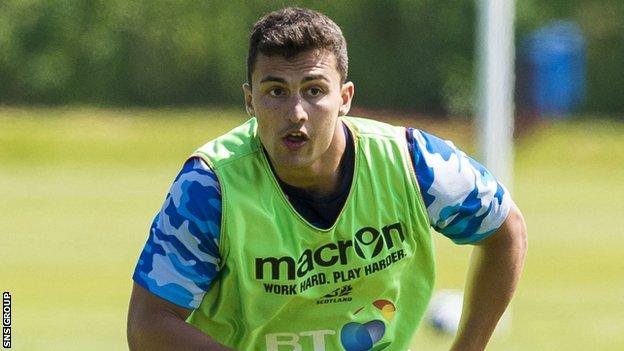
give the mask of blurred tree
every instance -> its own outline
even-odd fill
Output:
[[[473,1],[428,0],[292,1],[234,0],[230,1],[118,0],[5,0],[0,3],[0,102],[14,104],[40,103],[47,104],[86,103],[110,105],[241,104],[241,85],[246,79],[247,35],[252,25],[262,14],[285,6],[300,5],[323,11],[341,25],[348,40],[350,56],[350,77],[357,85],[356,104],[360,106],[442,112],[464,115],[471,113],[474,102],[474,81],[475,7]],[[624,7],[621,0],[526,0],[518,2],[518,37],[553,18],[571,18],[578,21],[588,36],[588,109],[609,112],[624,110],[624,100],[620,96],[624,86],[624,72],[617,67],[624,59],[623,21]]]

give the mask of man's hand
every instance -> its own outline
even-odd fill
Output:
[[[471,264],[465,292],[464,303],[460,325],[456,338],[450,351],[479,351],[484,350],[499,320],[509,303],[515,290],[523,268],[527,247],[527,236],[525,223],[522,215],[516,205],[512,203],[512,207],[505,221],[499,229],[489,237],[480,242],[475,246],[471,259]]]
[[[135,283],[133,287],[128,314],[127,329],[127,335],[129,347],[131,351],[142,350],[156,351],[161,350],[199,350],[222,351],[230,351],[232,350],[219,344],[207,335],[185,321],[192,311],[175,305],[154,295]]]

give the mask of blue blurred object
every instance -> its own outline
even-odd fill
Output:
[[[568,115],[582,105],[585,95],[585,77],[586,73],[585,52],[585,39],[578,25],[570,21],[554,21],[524,37],[521,48],[521,63],[525,68],[527,82],[525,87],[528,91],[524,92],[526,102],[534,113],[538,115],[559,116]]]

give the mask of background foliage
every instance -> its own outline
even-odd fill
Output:
[[[123,106],[132,105],[238,105],[241,100],[240,85],[245,80],[247,35],[252,25],[263,13],[288,5],[298,4],[325,12],[343,28],[350,48],[350,75],[358,87],[356,104],[368,107],[418,110],[431,112],[470,113],[473,99],[473,71],[475,20],[475,1],[398,0],[394,1],[369,0],[333,2],[323,1],[237,1],[107,0],[5,0],[0,3],[0,104],[62,104],[73,103]],[[588,92],[586,110],[621,113],[624,109],[624,71],[620,66],[624,56],[624,4],[619,0],[524,0],[518,1],[517,26],[518,38],[552,18],[571,18],[579,23],[588,39]]]

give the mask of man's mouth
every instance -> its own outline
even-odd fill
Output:
[[[282,139],[286,147],[291,150],[297,150],[304,146],[308,142],[309,138],[306,133],[299,131],[293,131],[287,133]]]

